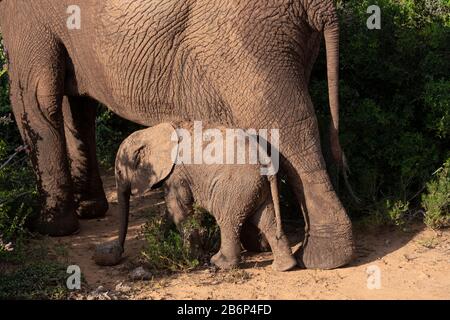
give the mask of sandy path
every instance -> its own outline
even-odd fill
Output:
[[[95,265],[91,258],[95,244],[114,239],[117,228],[116,202],[113,179],[107,177],[104,182],[111,208],[106,218],[98,221],[82,221],[80,233],[71,237],[49,240],[55,244],[64,245],[68,250],[69,260],[80,266],[89,289],[96,289],[99,285],[113,289],[119,283],[123,283],[132,290],[127,290],[127,297],[135,299],[450,299],[450,230],[439,233],[416,225],[409,233],[392,230],[380,232],[355,231],[358,257],[350,266],[342,269],[329,271],[307,270],[297,270],[286,273],[277,273],[270,268],[271,253],[246,256],[243,270],[228,272],[214,272],[208,269],[196,271],[188,274],[177,274],[148,281],[130,282],[128,278],[129,273],[138,263],[141,248],[144,244],[139,231],[146,220],[142,210],[162,203],[158,194],[151,195],[149,199],[134,201],[127,244],[127,259],[121,266],[110,268],[102,268]],[[380,289],[368,289],[368,283],[372,278],[368,275],[368,268],[379,272]]]

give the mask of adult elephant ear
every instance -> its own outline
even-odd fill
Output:
[[[130,144],[126,146],[128,150],[127,149],[124,153],[131,157],[130,164],[131,168],[129,177],[131,181],[131,191],[133,195],[142,195],[153,187],[167,178],[171,173],[176,162],[176,156],[178,153],[178,147],[179,143],[177,133],[174,127],[168,123],[164,123],[135,133],[129,138]]]

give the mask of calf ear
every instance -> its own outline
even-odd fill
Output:
[[[168,177],[172,171],[177,159],[179,141],[177,133],[174,127],[171,124],[165,123],[137,132],[133,138],[138,144],[133,151],[132,158],[133,167],[132,190],[132,194],[141,195]]]

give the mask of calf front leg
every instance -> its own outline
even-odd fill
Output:
[[[165,191],[165,198],[168,214],[172,221],[174,222],[182,236],[184,245],[188,247],[189,253],[192,258],[201,259],[206,253],[204,250],[201,236],[198,229],[185,224],[186,218],[192,216],[194,212],[193,206],[194,202],[192,195],[188,187],[184,186],[178,180],[175,184],[172,180],[174,178],[170,178],[168,183],[166,183],[164,187]]]
[[[226,270],[238,267],[241,260],[241,251],[240,234],[242,226],[245,220],[244,215],[239,215],[233,212],[234,213],[227,214],[222,217],[215,216],[220,229],[221,239],[221,244],[219,252],[214,255],[211,259],[211,263],[222,269]]]

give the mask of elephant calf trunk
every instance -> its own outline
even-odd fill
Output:
[[[119,213],[120,224],[119,239],[109,243],[102,244],[97,246],[95,252],[93,259],[94,259],[95,263],[101,266],[114,266],[119,264],[122,259],[122,255],[124,251],[124,246],[128,227],[129,217],[129,211],[131,191],[131,187],[122,187],[119,183],[118,191]]]

